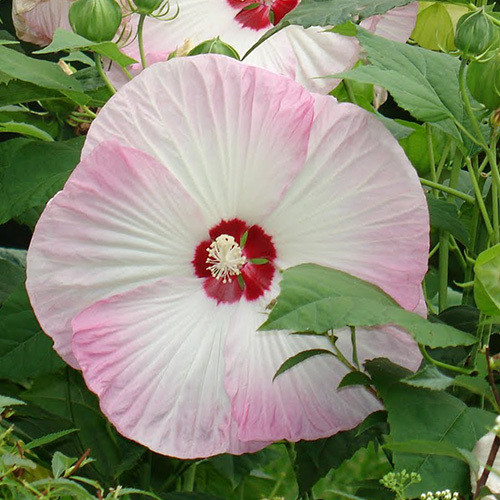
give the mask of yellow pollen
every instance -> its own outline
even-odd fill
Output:
[[[210,265],[207,269],[210,271],[213,277],[225,283],[231,283],[231,276],[236,276],[240,274],[240,270],[246,262],[246,258],[242,255],[242,251],[240,247],[233,237],[229,235],[223,234],[215,239],[207,249],[208,257],[205,262]]]

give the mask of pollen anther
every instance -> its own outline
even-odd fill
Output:
[[[229,235],[223,234],[215,239],[207,249],[208,255],[206,263],[211,265],[206,268],[211,272],[213,277],[225,283],[231,283],[231,276],[236,276],[240,274],[240,270],[247,261],[240,247],[233,237]]]

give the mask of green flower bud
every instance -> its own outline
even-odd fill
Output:
[[[498,30],[484,10],[484,7],[473,12],[464,15],[458,20],[455,38],[455,45],[465,56],[470,57],[478,56],[489,50],[498,40]]]
[[[160,6],[162,4],[163,0],[133,0],[134,3],[138,10],[139,14],[150,14],[157,10]]]
[[[226,43],[222,41],[218,37],[213,39],[205,41],[198,45],[189,52],[187,56],[190,56],[208,53],[225,55],[235,59],[240,60],[239,54],[233,47]]]
[[[92,41],[97,42],[109,41],[113,39],[120,25],[122,18],[122,12],[118,3],[114,0],[76,0],[71,6],[69,12],[69,20],[74,32]]]
[[[473,97],[490,109],[495,109],[500,107],[500,52],[497,55],[486,62],[480,62],[474,61],[469,64],[467,75],[467,84]]]

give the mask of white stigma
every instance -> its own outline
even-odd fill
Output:
[[[215,239],[207,249],[208,255],[206,263],[211,265],[207,269],[210,271],[213,277],[225,283],[231,282],[231,276],[236,276],[240,274],[240,270],[246,262],[246,258],[242,255],[242,251],[240,247],[233,237],[229,235],[223,234]]]

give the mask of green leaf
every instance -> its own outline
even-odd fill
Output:
[[[431,391],[402,383],[401,379],[408,377],[412,373],[382,358],[365,363],[366,370],[369,372],[388,413],[388,420],[391,430],[389,438],[391,443],[403,443],[407,441],[410,433],[412,440],[446,442],[457,448],[472,450],[478,439],[488,431],[495,419],[495,414],[475,408],[469,408],[459,399],[445,392]],[[411,486],[407,491],[409,499],[418,496],[423,492],[448,489],[466,494],[470,493],[469,472],[467,465],[457,459],[439,456],[430,453],[420,454],[395,451],[393,458],[397,471],[405,470],[419,473],[422,477],[422,482]]]
[[[6,84],[0,82],[0,106],[22,103],[46,99],[61,97],[61,93],[55,90],[48,89],[31,83],[19,80],[12,80]]]
[[[283,278],[280,284],[281,292],[266,322],[261,326],[259,330],[282,330],[323,332],[348,326],[372,326],[388,324],[396,324],[407,330],[418,342],[431,347],[441,347],[461,345],[469,345],[475,342],[475,338],[471,335],[444,324],[430,322],[416,314],[404,310],[390,297],[374,285],[337,270],[310,264],[304,264],[289,269],[283,272]]]
[[[31,450],[38,447],[46,445],[55,441],[72,433],[77,431],[77,429],[69,429],[58,432],[49,434],[33,440],[28,443],[24,445],[24,449]]]
[[[447,376],[442,373],[433,365],[426,365],[416,373],[402,379],[402,382],[415,387],[420,387],[433,390],[444,390],[453,384],[453,378]]]
[[[411,440],[409,441],[388,443],[383,446],[392,451],[404,453],[411,453],[429,455],[434,455],[451,457],[463,461],[467,462],[457,448],[457,447],[446,441]]]
[[[35,469],[36,465],[33,461],[14,455],[6,453],[0,456],[0,463],[2,463],[8,467],[15,466],[19,468],[26,468]]]
[[[82,91],[81,84],[73,77],[65,74],[56,63],[35,59],[0,45],[0,66],[3,72],[13,78],[27,82],[49,89],[58,91],[81,105],[85,104],[90,100]]]
[[[431,2],[423,1],[419,3],[419,10],[415,27],[411,37],[414,41],[424,48],[432,50],[440,50],[444,52],[449,52],[456,49],[454,42],[455,28],[458,19],[470,10],[465,6],[454,5],[446,2]]]
[[[58,451],[56,451],[53,456],[51,465],[52,469],[53,477],[57,478],[61,477],[65,472],[68,469],[75,463],[77,459],[75,458],[68,457],[62,453]]]
[[[79,161],[81,149],[84,141],[83,136],[68,140],[49,143],[34,141],[25,144],[16,150],[4,171],[3,181],[0,187],[0,224],[14,217],[21,214],[28,209],[43,205],[58,191],[62,188],[68,177]],[[50,158],[50,161],[41,162],[39,158]]]
[[[427,194],[427,200],[430,216],[430,223],[432,227],[446,231],[450,233],[458,240],[468,247],[469,244],[469,234],[467,229],[459,217],[457,207],[454,203],[450,203],[443,200],[434,198],[431,194]]]
[[[469,139],[464,136],[453,120],[457,120],[466,130],[473,130],[460,96],[458,73],[460,64],[459,60],[450,55],[439,53],[393,41],[374,35],[364,29],[358,29],[358,38],[367,54],[370,64],[335,76],[383,86],[390,92],[399,106],[408,111],[418,120],[430,123],[465,144],[467,148],[471,147]],[[473,108],[478,105],[472,100]]]
[[[367,386],[371,385],[371,379],[367,375],[363,373],[358,371],[353,371],[355,372],[350,372],[345,375],[339,384],[337,389],[340,389],[344,387],[360,385],[363,386]]]
[[[310,350],[303,351],[287,359],[279,368],[273,377],[273,381],[281,374],[288,370],[299,363],[311,357],[324,354],[336,356],[333,352],[325,349],[312,349]]]
[[[52,347],[52,341],[41,329],[34,315],[23,283],[21,283],[5,301],[0,311],[0,377],[15,381],[20,381],[28,377],[34,377],[40,374],[53,371],[64,365]]]
[[[23,268],[7,260],[0,258],[0,305],[4,302],[7,297],[12,293],[19,284],[24,280],[25,272]]]
[[[300,25],[306,28],[314,26],[335,26],[343,24],[349,21],[355,21],[364,19],[371,16],[384,13],[396,7],[400,7],[411,3],[411,0],[302,0],[297,7],[296,7],[284,17],[280,24],[284,23]]]
[[[494,406],[494,400],[491,391],[490,387],[487,381],[483,378],[475,376],[462,375],[458,375],[453,381],[453,385],[464,388],[468,390],[473,393],[486,397]]]
[[[0,124],[0,133],[14,133],[30,137],[36,138],[41,140],[50,142],[54,140],[51,135],[35,126],[27,123],[13,122],[5,122]]]
[[[117,44],[111,41],[105,42],[93,42],[75,33],[66,31],[58,27],[54,33],[52,41],[50,45],[34,53],[39,54],[53,53],[65,50],[77,51],[82,50],[91,50],[119,64],[120,66],[125,67],[137,62],[136,60],[121,52]]]
[[[301,441],[297,443],[295,447],[296,453],[296,459],[295,464],[296,476],[299,488],[299,493],[303,493],[311,489],[317,481],[326,475],[330,470],[338,467],[346,460],[352,457],[357,450],[365,447],[385,430],[385,426],[379,421],[374,425],[372,424],[361,433],[360,430],[364,423],[352,430],[340,432],[329,438],[312,441]],[[379,416],[381,412],[377,412],[377,421]],[[368,415],[367,420],[372,417]]]
[[[46,489],[50,486],[50,491],[52,495],[56,495],[60,497],[64,495],[71,495],[71,498],[75,498],[79,500],[95,500],[95,497],[89,493],[80,485],[70,479],[62,478],[49,478],[35,481],[29,484],[33,487],[40,489]]]
[[[39,416],[41,427],[51,418],[64,428],[76,428],[80,430],[66,438],[65,442],[73,438],[76,442],[76,446],[66,449],[60,448],[62,452],[81,455],[85,449],[90,448],[92,457],[97,461],[90,465],[89,470],[97,470],[100,479],[113,482],[115,473],[127,457],[131,450],[138,448],[137,444],[128,441],[115,432],[100,411],[99,404],[96,396],[88,390],[79,372],[66,368],[63,373],[59,372],[38,377],[29,390],[25,391],[22,396],[27,402],[37,406],[30,409],[29,415],[31,419],[28,429],[32,429],[36,421],[33,417],[37,413],[32,409],[38,407],[45,411]],[[46,429],[41,436],[46,435]]]
[[[26,403],[20,400],[13,398],[1,395],[0,396],[0,414],[6,408],[8,408],[12,406],[21,405],[25,405]]]
[[[476,304],[483,313],[490,315],[495,316],[500,314],[500,244],[498,244],[480,253],[476,260],[474,268],[475,273],[474,290],[474,296]]]

